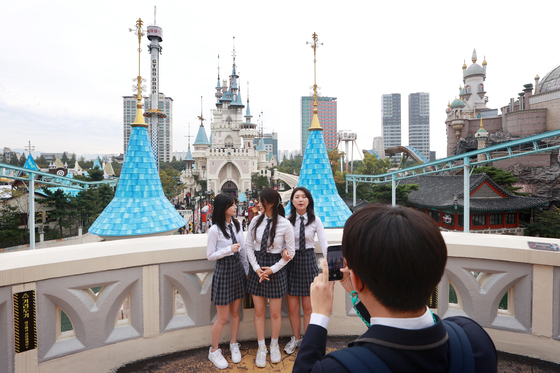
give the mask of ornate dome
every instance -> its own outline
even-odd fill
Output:
[[[472,75],[483,75],[485,74],[484,69],[483,67],[476,63],[474,63],[466,70],[464,78],[465,76],[465,78]]]
[[[451,104],[450,108],[461,108],[465,106],[464,102],[460,99],[455,99]]]
[[[553,90],[560,89],[560,65],[558,65],[545,76],[539,84],[539,93],[544,92],[552,91]]]

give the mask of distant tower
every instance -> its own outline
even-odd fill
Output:
[[[240,136],[243,140],[243,149],[252,149],[254,140],[258,135],[257,129],[256,128],[256,124],[251,123],[252,116],[250,112],[249,97],[249,82],[247,82],[247,101],[245,118],[245,122],[240,124]]]
[[[482,117],[481,119],[480,117],[480,127],[478,131],[474,135],[478,143],[478,149],[482,149],[485,147],[487,138],[488,137],[488,133],[483,127]],[[477,157],[477,161],[484,161],[486,158],[484,154],[479,154]]]
[[[402,145],[401,144],[401,93],[395,93],[391,94],[382,94],[382,133],[385,149]],[[400,162],[400,154],[396,155],[396,159]]]
[[[157,168],[159,171],[159,152],[158,148],[159,132],[159,118],[165,118],[166,116],[159,108],[159,56],[163,50],[159,43],[162,41],[162,28],[156,25],[156,7],[154,7],[154,25],[147,26],[147,37],[150,41],[148,48],[151,57],[150,102],[150,109],[145,114],[145,116],[150,117],[151,133],[151,144],[153,153]]]

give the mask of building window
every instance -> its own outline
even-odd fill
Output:
[[[473,215],[472,220],[472,225],[475,226],[486,226],[486,215]]]
[[[440,223],[441,219],[441,213],[438,211],[434,211],[430,210],[428,213],[431,218],[438,223]]]
[[[490,214],[489,217],[489,221],[490,225],[502,225],[503,223],[503,214]]]
[[[484,87],[482,83],[480,84],[479,84],[478,88],[478,92],[482,92],[484,91]]]
[[[515,224],[516,222],[516,218],[515,213],[507,213],[506,216],[506,224],[511,225]]]

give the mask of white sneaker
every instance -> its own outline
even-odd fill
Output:
[[[210,347],[208,358],[218,369],[224,369],[228,368],[228,364],[227,360],[223,357],[221,349],[217,349],[215,352],[211,352],[212,347]]]
[[[240,345],[239,343],[230,343],[230,350],[231,354],[232,362],[236,364],[240,362],[242,358],[241,354],[239,349]]]
[[[288,354],[293,354],[295,351],[300,345],[302,340],[301,338],[297,340],[296,341],[295,336],[292,336],[291,339],[286,345],[284,349],[284,351]]]
[[[266,365],[266,357],[268,352],[266,348],[266,346],[259,346],[257,351],[257,355],[255,361],[256,366],[262,368],[264,368]]]
[[[281,355],[278,343],[273,343],[275,344],[270,344],[270,351],[271,359],[271,363],[279,363],[281,360]]]

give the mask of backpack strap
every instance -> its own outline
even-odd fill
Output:
[[[475,369],[474,358],[471,345],[465,332],[460,326],[453,322],[445,320],[442,320],[445,328],[449,337],[449,373],[474,373]]]
[[[366,347],[359,346],[355,346],[351,348],[347,348],[329,353],[325,356],[336,360],[338,362],[349,372],[354,373],[391,373],[390,369],[387,366],[375,353]]]

